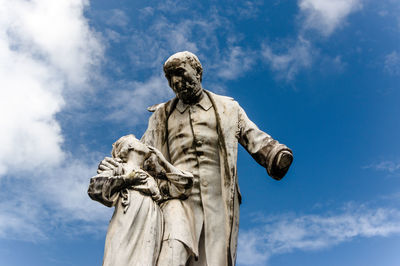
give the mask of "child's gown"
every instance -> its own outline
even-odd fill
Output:
[[[157,260],[161,245],[163,230],[163,216],[157,203],[149,196],[144,195],[137,191],[130,189],[125,189],[121,194],[116,204],[114,213],[109,225],[105,245],[103,264],[105,266],[129,265],[146,266],[156,265]]]
[[[125,181],[120,177],[108,177],[96,176],[91,179],[88,191],[89,196],[93,199],[109,207],[116,206],[109,225],[106,238],[103,262],[103,266],[151,266],[156,265],[163,238],[164,223],[163,218],[163,214],[158,204],[153,200],[152,196],[144,194],[127,186]],[[191,189],[193,176],[189,173],[180,170],[176,173],[165,173],[165,180],[159,180],[152,182],[154,180],[152,176],[147,177],[150,179],[144,185],[150,188],[154,185],[162,191],[169,191],[162,193],[162,200],[186,197],[189,195]]]
[[[118,191],[124,186],[122,178],[114,177],[96,177],[91,180],[89,188],[89,195],[94,199],[110,207],[115,205],[115,209],[109,225],[106,238],[103,262],[103,266],[151,266],[156,264],[161,245],[163,230],[163,216],[159,206],[149,195],[145,195],[138,191],[128,188]]]

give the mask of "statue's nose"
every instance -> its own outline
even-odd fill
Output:
[[[177,76],[172,76],[171,79],[172,83],[176,83],[178,80]]]
[[[174,84],[175,85],[180,83],[181,81],[181,77],[176,76],[172,76],[171,79],[172,84]]]

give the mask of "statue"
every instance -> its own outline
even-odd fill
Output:
[[[92,178],[89,186],[88,193],[91,198],[109,207],[115,206],[115,210],[109,225],[106,240],[103,262],[103,266],[130,265],[156,265],[162,241],[164,224],[163,213],[167,216],[167,223],[170,217],[174,217],[175,214],[164,210],[162,214],[159,204],[167,207],[172,203],[188,197],[193,183],[193,177],[191,173],[179,170],[170,164],[159,151],[154,148],[142,143],[132,135],[122,137],[113,144],[112,155],[114,159],[106,158],[114,167],[105,162],[101,165],[97,175]],[[173,207],[179,211],[180,205],[176,204]],[[187,234],[191,233],[187,228]]]
[[[153,161],[167,163],[184,178],[192,180],[191,189],[186,188],[187,199],[168,199],[159,204],[164,220],[164,230],[157,265],[202,265],[235,265],[239,220],[239,207],[241,196],[237,180],[236,164],[238,142],[242,145],[260,165],[266,168],[268,175],[279,181],[287,172],[293,160],[292,151],[258,128],[247,116],[243,109],[232,98],[218,95],[204,89],[201,84],[202,78],[202,66],[196,55],[186,51],[174,54],[164,63],[164,72],[170,86],[176,95],[175,99],[147,108],[153,113],[149,120],[148,128],[139,142],[151,147],[157,155]],[[121,162],[112,158],[106,158],[99,165],[99,174],[118,171],[121,167]],[[170,179],[170,185],[175,183]]]

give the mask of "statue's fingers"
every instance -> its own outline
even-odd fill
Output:
[[[117,162],[113,163],[108,162],[110,161],[105,161],[104,164],[106,166],[110,168],[110,169],[114,169],[119,167],[121,165],[117,163],[115,163]]]
[[[154,151],[154,148],[151,146],[147,146],[150,151]]]
[[[114,159],[115,158],[108,157],[104,157],[106,158],[102,161],[104,161],[114,166],[115,167],[117,167],[121,164]]]
[[[109,167],[107,168],[112,169],[116,168],[105,160],[102,160],[98,166],[98,169],[101,169],[103,167]]]
[[[114,170],[112,169],[116,168],[111,165],[108,165],[100,164],[98,168],[98,170],[102,170],[105,171],[110,170]]]
[[[141,169],[140,169],[136,171],[137,175],[141,178],[145,178],[149,176],[149,174],[145,171]]]
[[[99,174],[91,178],[102,178],[107,177],[109,176],[105,173],[99,173]]]
[[[111,171],[113,170],[111,169],[97,169],[97,173],[100,174],[106,174],[107,171],[109,173]]]

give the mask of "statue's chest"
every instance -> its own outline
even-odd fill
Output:
[[[218,162],[218,142],[217,123],[215,113],[213,108],[206,110],[196,104],[195,106],[189,106],[183,113],[176,109],[173,111],[168,120],[168,142],[171,159],[171,163],[175,163],[181,161],[197,161],[197,157],[204,157],[215,162]]]

